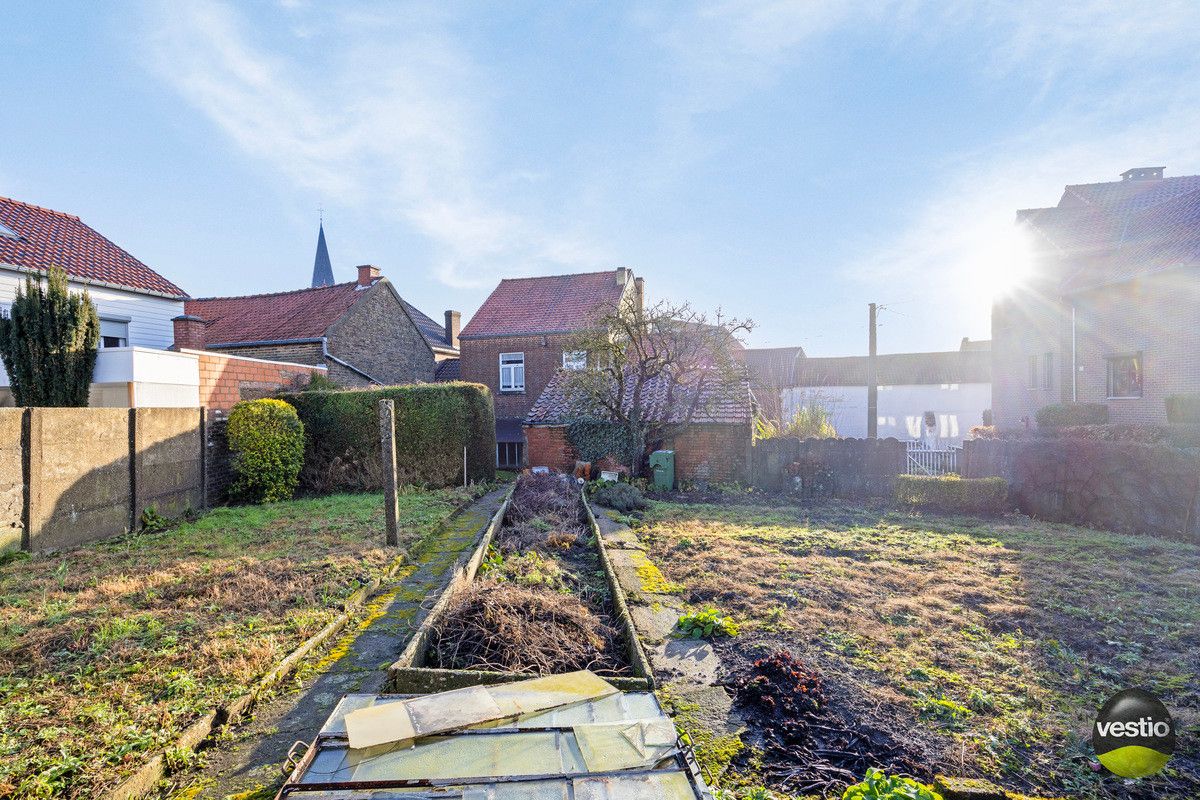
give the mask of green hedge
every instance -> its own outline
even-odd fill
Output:
[[[1107,424],[1109,419],[1108,407],[1101,403],[1093,403],[1076,402],[1052,404],[1042,407],[1036,413],[1036,420],[1039,428],[1056,428],[1070,426]]]
[[[895,485],[895,500],[901,504],[941,511],[987,514],[992,513],[1001,513],[1008,510],[1008,485],[1005,479],[997,477],[966,479],[954,475],[937,476],[899,475]]]
[[[227,425],[227,435],[235,478],[231,490],[233,497],[243,501],[263,503],[290,499],[296,490],[305,450],[305,429],[293,406],[276,399],[259,399],[236,403],[230,413]]]
[[[402,483],[438,487],[462,483],[463,448],[467,447],[468,479],[476,482],[495,479],[495,422],[492,398],[488,388],[478,384],[455,382],[341,391],[315,391],[280,395],[296,409],[306,429],[305,463],[300,485],[308,492],[375,491],[382,486],[377,407],[380,399],[392,399],[395,406],[398,475]]]
[[[1165,400],[1167,416],[1170,423],[1183,424],[1200,424],[1200,393],[1192,393],[1190,394],[1179,394],[1168,396]]]

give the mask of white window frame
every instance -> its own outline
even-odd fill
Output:
[[[578,371],[587,369],[587,350],[576,350],[574,351],[563,351],[562,356],[562,366],[564,369]]]
[[[100,317],[100,341],[99,346],[101,349],[110,348],[129,347],[129,325],[131,320],[127,318],[111,317]],[[104,340],[106,336],[112,338],[117,338],[121,344],[105,346]],[[123,335],[119,336],[114,336],[112,326],[121,326],[123,330]],[[109,328],[110,333],[105,333],[106,324]]]
[[[525,356],[524,352],[499,353],[499,390],[503,393],[512,393],[525,392]],[[506,362],[506,358],[511,360]]]

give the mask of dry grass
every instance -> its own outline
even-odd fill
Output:
[[[188,725],[220,703],[240,695],[275,662],[336,615],[344,599],[396,557],[382,543],[382,503],[379,495],[345,495],[262,506],[218,509],[196,521],[165,532],[133,535],[55,555],[13,560],[0,568],[0,797],[91,797],[140,765],[150,751],[168,745]],[[410,543],[446,517],[465,496],[453,491],[408,493],[401,498],[402,521]]]
[[[899,734],[912,729],[914,753],[931,766],[998,779],[1008,787],[1079,797],[1194,797],[1200,794],[1200,764],[1186,734],[1170,772],[1132,788],[1101,777],[1090,768],[1088,736],[1095,711],[1108,695],[1127,686],[1143,686],[1163,698],[1194,737],[1200,716],[1200,547],[1010,517],[1000,520],[915,515],[845,505],[813,508],[655,503],[641,532],[668,579],[684,583],[689,602],[715,605],[737,617],[747,633],[731,646],[748,650],[755,641],[781,643],[823,670],[830,681],[843,686],[848,709],[886,709]]]

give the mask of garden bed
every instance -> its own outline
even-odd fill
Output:
[[[623,690],[646,690],[654,683],[595,522],[577,484],[567,476],[524,475],[472,553],[455,570],[450,583],[388,673],[388,691],[399,693],[425,693],[472,685],[499,683],[530,676],[590,669]]]

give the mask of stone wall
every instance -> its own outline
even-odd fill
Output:
[[[802,464],[805,474],[817,475],[822,485],[819,494],[846,498],[891,497],[896,477],[905,471],[907,463],[906,444],[896,439],[812,439],[776,438],[755,442],[752,451],[752,483],[758,488],[768,491],[791,491],[794,481],[788,470],[791,464]]]
[[[1064,439],[1042,440],[973,440],[965,443],[961,468],[964,477],[1000,476],[1009,481],[1013,500],[1022,512],[1041,519],[1078,523],[1105,529],[1195,541],[1200,540],[1200,456],[1179,449],[1141,444]]]
[[[327,333],[329,353],[349,363],[383,385],[398,385],[433,381],[435,366],[433,351],[409,317],[386,278],[365,291],[365,296],[356,303],[345,316],[330,327]],[[344,385],[351,385],[349,376],[334,376],[334,380]],[[331,361],[328,365],[332,373],[338,373],[341,366]]]
[[[129,409],[99,408],[36,408],[3,410],[0,421],[0,527],[0,548],[36,550],[61,549],[123,533],[135,525],[143,510],[151,506],[168,517],[203,505],[199,409],[151,408]]]

